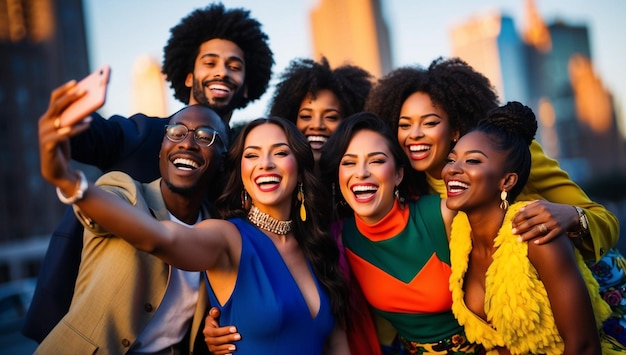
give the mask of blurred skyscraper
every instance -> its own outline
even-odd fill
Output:
[[[388,28],[382,16],[380,0],[320,0],[319,5],[311,11],[311,21],[314,59],[318,60],[323,56],[327,57],[331,66],[335,67],[345,64],[351,64],[360,66],[375,76],[379,77],[389,72],[392,67],[389,33]]]
[[[132,112],[140,112],[152,117],[168,117],[167,111],[165,93],[165,81],[164,76],[161,72],[161,66],[156,60],[148,56],[141,56],[135,60],[132,72]]]
[[[38,140],[37,123],[39,118],[46,110],[52,89],[71,79],[78,79],[89,73],[88,57],[82,4],[81,0],[10,0],[0,2],[0,214],[0,243],[31,236],[49,234],[59,221],[65,206],[59,202],[53,188],[41,179],[38,156]],[[6,266],[0,263],[0,280],[6,278]]]
[[[618,130],[613,100],[593,70],[587,26],[570,25],[560,22],[547,25],[542,21],[531,1],[527,2],[526,27],[522,37],[517,33],[512,19],[498,12],[474,17],[451,31],[453,55],[461,57],[489,78],[495,87],[502,102],[515,100],[522,102],[533,108],[539,122],[538,138],[548,155],[558,160],[563,169],[567,171],[575,182],[584,183],[610,174],[626,172],[626,156],[624,141]]]

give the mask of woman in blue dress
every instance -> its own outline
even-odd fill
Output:
[[[279,118],[257,119],[245,126],[226,157],[225,170],[230,172],[224,193],[215,203],[225,219],[208,219],[188,228],[167,220],[160,222],[116,197],[82,180],[70,166],[67,151],[67,141],[70,135],[79,133],[83,129],[61,130],[53,129],[54,114],[47,129],[40,127],[41,149],[42,175],[66,196],[78,196],[74,203],[82,212],[108,231],[121,237],[137,248],[155,255],[171,265],[184,270],[206,271],[211,302],[219,306],[224,324],[237,324],[244,337],[237,344],[238,354],[292,354],[297,351],[303,354],[349,354],[343,323],[345,285],[338,269],[338,249],[328,230],[329,222],[321,212],[320,204],[324,203],[323,188],[313,172],[314,159],[308,142],[292,123]],[[179,159],[171,159],[171,170],[182,174]],[[186,173],[194,173],[196,163],[184,163]],[[187,132],[182,139],[193,141]]]

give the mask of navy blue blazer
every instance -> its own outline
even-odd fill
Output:
[[[92,117],[91,128],[71,139],[72,158],[79,162],[95,166],[104,172],[116,170],[125,172],[136,180],[147,183],[160,177],[158,157],[168,118],[149,117],[139,113],[127,119],[120,116],[113,116],[108,119],[94,113]],[[39,274],[35,291],[22,331],[24,335],[40,343],[68,311],[71,302],[80,263],[83,239],[83,228],[70,206],[66,211],[59,226],[53,231],[45,257]]]

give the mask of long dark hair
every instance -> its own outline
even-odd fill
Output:
[[[330,295],[334,314],[341,320],[345,320],[345,301],[347,293],[345,282],[339,271],[339,249],[330,233],[330,216],[325,212],[328,201],[327,190],[313,172],[314,158],[309,144],[304,136],[293,123],[279,117],[258,118],[245,125],[232,145],[226,157],[225,166],[230,173],[223,193],[216,202],[219,211],[223,218],[242,217],[247,215],[248,211],[242,205],[241,194],[244,189],[241,172],[241,163],[246,136],[255,128],[264,124],[272,124],[281,128],[285,133],[289,147],[293,153],[298,164],[299,181],[303,184],[306,204],[307,216],[306,222],[300,219],[298,208],[292,207],[290,217],[294,222],[294,236],[303,250],[305,256],[311,263],[314,273]],[[300,206],[294,190],[292,194],[292,206]]]
[[[406,155],[398,143],[396,137],[387,124],[375,114],[367,112],[360,112],[345,119],[339,124],[335,132],[329,139],[322,149],[322,154],[320,160],[320,168],[322,180],[326,186],[333,186],[334,213],[336,218],[343,218],[348,216],[353,212],[347,204],[338,188],[339,184],[338,179],[340,162],[355,134],[361,131],[366,130],[373,131],[379,134],[384,138],[389,149],[396,164],[397,169],[404,168],[405,174],[411,169]],[[410,184],[405,183],[408,179],[403,179],[398,188],[401,196],[406,196],[411,193]]]

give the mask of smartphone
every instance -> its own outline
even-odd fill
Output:
[[[110,67],[106,65],[93,72],[83,79],[77,85],[78,89],[86,90],[86,94],[66,108],[60,115],[60,127],[71,126],[83,120],[90,114],[104,105],[106,98],[106,93],[110,75]]]

